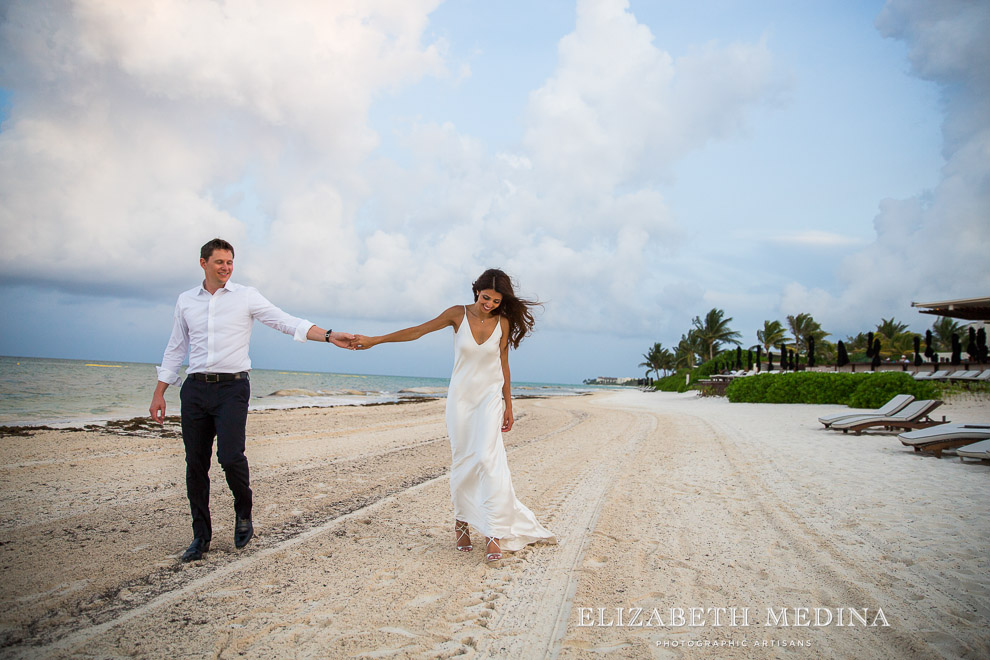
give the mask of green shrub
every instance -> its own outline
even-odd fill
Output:
[[[935,382],[931,383],[937,393],[936,398],[946,400],[960,396],[964,396],[973,394],[978,395],[990,395],[990,383],[986,382],[975,382],[968,381],[964,382]]]
[[[869,378],[859,385],[849,398],[847,405],[856,408],[878,408],[898,394],[911,394],[917,399],[931,399],[936,398],[936,389],[932,384],[921,381],[917,381],[907,372],[884,372],[875,374],[862,374]]]
[[[690,389],[698,389],[696,382],[721,371],[720,361],[726,360],[723,354],[690,370],[680,370],[676,373],[654,381],[654,388],[660,391],[684,392]],[[688,374],[690,374],[690,383],[686,383]]]
[[[729,400],[733,402],[766,402],[767,392],[775,379],[784,376],[757,375],[734,379],[729,385],[726,391],[726,395]]]
[[[907,372],[860,373],[798,372],[773,375],[760,375],[735,379],[726,389],[726,397],[733,402],[838,404],[858,408],[877,408],[897,394],[910,394],[919,399],[936,398],[936,389],[932,384],[914,380]]]
[[[654,381],[654,388],[660,391],[679,392],[687,391],[688,387],[685,382],[685,372],[679,372]]]

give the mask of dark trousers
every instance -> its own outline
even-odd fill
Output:
[[[180,390],[182,434],[185,448],[187,493],[190,505],[194,537],[212,540],[212,530],[209,506],[210,484],[209,474],[214,436],[217,440],[217,459],[225,473],[227,483],[233,495],[236,517],[251,519],[252,503],[252,492],[249,486],[249,468],[245,453],[245,430],[251,386],[247,379],[212,383],[186,378]]]

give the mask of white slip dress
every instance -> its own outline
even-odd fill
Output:
[[[516,498],[506,457],[501,429],[505,405],[502,397],[503,377],[500,356],[501,323],[497,323],[491,336],[479,346],[472,333],[466,313],[454,335],[455,360],[446,401],[446,420],[452,455],[450,486],[455,519],[466,522],[486,536],[500,538],[500,548],[504,551],[515,551],[539,540],[554,540],[554,535],[539,524],[531,511]]]

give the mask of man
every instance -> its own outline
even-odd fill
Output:
[[[292,336],[298,341],[312,340],[328,342],[346,349],[353,335],[320,328],[309,322],[289,315],[273,305],[254,288],[229,281],[233,270],[234,248],[226,241],[216,238],[202,246],[200,262],[205,276],[203,284],[181,294],[177,300],[171,337],[165,350],[150,408],[152,420],[163,423],[166,406],[164,394],[169,385],[178,385],[181,381],[178,372],[188,350],[189,359],[186,379],[180,390],[181,423],[186,459],[186,483],[191,512],[194,540],[182,556],[182,562],[198,560],[209,550],[212,534],[209,500],[210,484],[209,473],[214,436],[217,441],[217,455],[234,498],[235,520],[234,542],[237,548],[243,548],[253,537],[252,504],[248,462],[245,455],[245,430],[250,392],[249,373],[251,366],[248,349],[254,319]]]

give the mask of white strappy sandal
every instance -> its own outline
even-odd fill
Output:
[[[487,552],[485,559],[485,564],[490,567],[497,567],[501,566],[503,557],[499,543],[499,539],[494,537],[486,537],[486,550],[490,549],[493,543],[497,551],[492,552],[492,551]]]
[[[456,536],[455,541],[455,546],[458,551],[465,552],[469,552],[473,550],[473,546],[470,541],[469,530],[469,525],[465,522],[455,520],[455,532]],[[466,538],[467,543],[462,545],[462,541]]]

